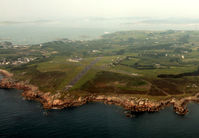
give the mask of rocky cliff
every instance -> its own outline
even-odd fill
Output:
[[[168,106],[173,106],[174,111],[178,114],[181,115],[185,115],[188,111],[186,106],[188,102],[194,101],[195,102],[199,102],[199,93],[193,96],[188,97],[180,99],[181,100],[173,98],[168,100],[156,101],[154,101],[142,98],[137,98],[128,96],[120,95],[109,96],[101,95],[96,95],[92,94],[82,97],[74,98],[70,96],[65,97],[63,98],[60,93],[55,94],[51,94],[50,92],[45,93],[41,92],[38,88],[32,85],[26,84],[23,82],[17,82],[13,81],[11,77],[13,75],[9,75],[3,74],[6,76],[1,80],[0,84],[0,88],[13,88],[18,89],[23,91],[22,95],[28,100],[34,100],[38,101],[42,104],[44,108],[49,109],[60,109],[69,107],[78,106],[85,104],[89,102],[103,102],[107,104],[113,104],[118,105],[123,107],[127,110],[134,112],[156,112]]]

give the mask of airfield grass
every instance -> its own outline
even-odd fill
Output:
[[[29,82],[34,85],[38,86],[41,91],[54,93],[58,92],[63,92],[63,95],[68,93],[64,91],[65,86],[69,84],[70,81],[88,65],[98,57],[101,59],[75,84],[69,92],[76,97],[91,94],[100,94],[109,95],[114,94],[148,98],[157,100],[166,99],[172,97],[176,97],[176,98],[188,96],[198,92],[199,82],[199,76],[189,76],[181,78],[158,78],[158,75],[162,74],[175,75],[177,74],[193,72],[197,70],[199,63],[199,38],[198,40],[199,32],[189,31],[185,32],[181,31],[168,31],[164,32],[160,31],[128,31],[126,32],[118,32],[104,36],[103,38],[106,43],[102,43],[102,47],[108,45],[109,48],[102,48],[94,43],[84,42],[75,42],[71,45],[62,42],[60,46],[56,41],[47,47],[42,47],[42,50],[46,52],[45,56],[52,56],[52,51],[57,51],[58,53],[53,55],[53,58],[45,61],[28,64],[21,67],[7,68],[15,74],[15,79]],[[82,56],[83,60],[77,63],[69,62],[68,59],[73,57],[76,55]],[[185,43],[180,42],[179,39],[185,35],[189,34],[189,42]],[[8,54],[1,54],[0,57],[15,57],[13,50]],[[30,50],[36,54],[40,52],[40,47],[31,47]],[[176,53],[174,49],[179,48],[181,49],[186,48],[190,50],[189,52],[184,51]],[[160,47],[165,44],[173,44],[165,48]],[[72,46],[78,46],[83,44],[82,48],[76,49]],[[99,49],[100,53],[92,53],[94,49]],[[92,45],[93,49],[89,49],[89,46],[84,47],[84,44]],[[159,54],[168,54],[168,56],[155,56]],[[72,55],[66,55],[68,48]],[[153,66],[149,69],[143,67],[147,66]],[[84,55],[82,51],[87,52],[87,55],[83,56]],[[130,59],[126,59],[127,55],[131,57]],[[135,67],[139,64],[142,68]],[[186,58],[182,59],[182,54]],[[22,49],[20,52],[25,53]],[[61,53],[63,49],[65,53]],[[121,62],[116,60],[121,59]]]
[[[162,73],[167,74],[177,74],[187,72],[195,71],[196,67],[193,66],[173,67],[172,66],[168,69],[156,69],[144,70],[136,69],[132,67],[122,65],[118,65],[113,67],[108,65],[113,62],[112,61],[119,56],[107,56],[102,58],[78,81],[70,91],[73,94],[77,96],[84,95],[88,95],[89,93],[108,94],[118,94],[129,95],[139,97],[139,95],[150,98],[153,97],[153,99],[164,99],[173,96],[180,97],[188,95],[192,95],[193,93],[197,92],[197,88],[187,88],[186,86],[196,83],[197,77],[191,77],[176,79],[161,79],[157,78],[157,75]],[[30,65],[22,69],[18,69],[14,70],[16,80],[28,80],[32,84],[38,86],[41,91],[55,93],[59,91],[66,94],[63,90],[68,83],[91,62],[96,58],[86,58],[81,61],[76,63],[69,62],[66,60],[70,57],[64,56],[58,56],[49,61]],[[126,64],[131,64],[131,62],[126,62]]]

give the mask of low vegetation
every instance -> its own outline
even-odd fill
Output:
[[[34,85],[38,86],[41,91],[54,93],[59,92],[64,94],[73,93],[77,95],[86,94],[127,94],[137,96],[142,95],[160,99],[165,97],[191,95],[198,92],[199,82],[199,67],[199,50],[199,31],[176,31],[170,30],[168,31],[134,31],[118,32],[111,34],[104,35],[101,39],[85,41],[74,41],[66,39],[36,45],[14,48],[9,42],[9,46],[3,44],[0,48],[0,61],[14,61],[20,58],[34,59],[35,60],[22,64],[15,65],[9,64],[0,65],[1,67],[10,71],[15,74],[14,77],[17,81],[25,81]],[[71,81],[77,78],[76,83],[71,86]],[[98,58],[100,58],[95,63],[91,63]],[[80,75],[85,69],[84,75]]]

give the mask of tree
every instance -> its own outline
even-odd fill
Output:
[[[125,52],[125,50],[123,49],[116,52],[118,53],[115,54],[119,55],[123,55]]]
[[[189,42],[189,37],[191,37],[187,34],[185,35],[183,35],[183,36],[179,38],[180,43],[184,43],[182,44],[187,43]]]

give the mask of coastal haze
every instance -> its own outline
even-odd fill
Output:
[[[30,1],[22,0],[1,0],[0,11],[0,41],[11,41],[16,44],[35,44],[64,38],[85,40],[98,38],[105,33],[127,30],[167,30],[171,29],[178,30],[198,30],[199,22],[199,18],[197,15],[199,2],[195,0],[169,0],[165,1],[155,0],[142,0],[138,1],[134,0],[116,0],[118,1],[110,0],[83,0],[85,1],[77,0],[57,0],[59,1],[51,0],[28,0]]]
[[[74,40],[85,40],[98,39],[102,35],[108,33],[112,33],[117,31],[140,30],[167,30],[171,29],[176,30],[199,30],[199,19],[172,17],[164,18],[142,17],[135,17],[119,17],[118,18],[110,17],[102,18],[104,17],[92,17],[72,18],[68,17],[68,19],[63,20],[59,19],[55,20],[42,20],[22,22],[12,21],[4,21],[0,22],[0,41],[10,41],[16,44],[34,44],[46,42],[66,38]]]

